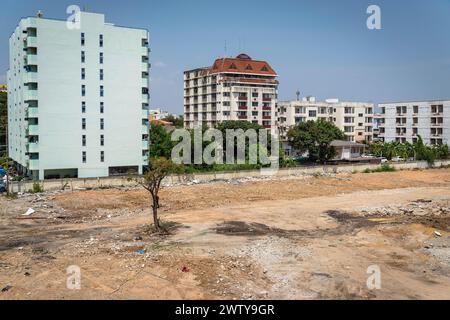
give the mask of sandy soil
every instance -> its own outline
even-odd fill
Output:
[[[298,177],[274,180],[218,182],[200,185],[170,187],[162,191],[161,217],[164,222],[172,221],[170,234],[162,236],[149,233],[150,214],[148,193],[138,189],[115,189],[52,193],[23,196],[16,200],[0,199],[0,299],[386,299],[450,299],[450,293],[450,168],[422,171],[406,171],[385,173]],[[81,290],[67,290],[67,268],[73,264],[81,268]],[[366,284],[368,266],[378,265],[381,271],[381,289],[370,290]],[[30,217],[21,216],[30,206],[37,211]],[[381,214],[387,208],[391,213]]]

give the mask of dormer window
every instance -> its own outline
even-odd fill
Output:
[[[230,69],[237,69],[236,65],[233,63],[230,65]]]
[[[253,69],[250,64],[248,66],[247,64],[246,70],[253,70]]]
[[[268,72],[269,71],[267,67],[264,65],[261,70],[261,71]]]

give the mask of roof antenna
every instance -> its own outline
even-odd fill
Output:
[[[43,11],[39,10],[37,13],[37,17],[40,18],[42,18],[44,15]]]
[[[300,91],[298,90],[296,91],[297,101],[300,101]]]

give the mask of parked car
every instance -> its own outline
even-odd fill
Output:
[[[400,157],[396,156],[398,157],[394,157],[390,160],[393,162],[399,162],[404,161],[404,159]]]
[[[6,192],[6,187],[5,183],[1,180],[0,181],[0,193],[2,193]]]
[[[381,163],[387,163],[388,161],[388,159],[384,157],[381,158]]]

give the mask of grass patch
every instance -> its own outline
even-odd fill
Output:
[[[44,190],[43,185],[42,185],[38,182],[34,182],[32,188],[28,190],[28,193],[33,193],[31,194],[40,193],[44,192]]]
[[[8,193],[5,195],[6,199],[10,200],[14,200],[18,198],[18,193],[16,192],[11,192],[9,193]]]
[[[368,168],[363,171],[363,173],[370,173],[387,172],[393,172],[397,170],[394,167],[387,164],[382,164],[381,166],[375,169],[370,169]]]

